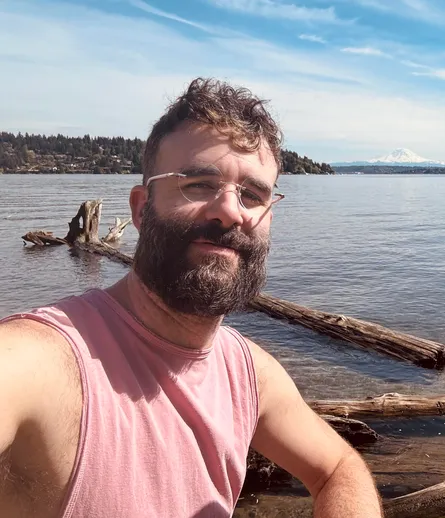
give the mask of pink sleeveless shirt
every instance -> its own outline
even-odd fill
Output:
[[[21,314],[21,318],[32,318],[58,329],[70,343],[80,368],[83,392],[83,411],[78,451],[62,518],[219,518],[231,516],[244,481],[248,449],[257,424],[258,412],[258,397],[252,356],[244,339],[233,329],[221,327],[211,348],[206,350],[190,350],[173,345],[152,334],[119,305],[114,299],[101,290],[92,290],[79,297],[69,297],[52,306]]]

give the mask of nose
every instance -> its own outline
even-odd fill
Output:
[[[237,192],[235,190],[228,188],[222,190],[216,198],[207,204],[206,211],[206,219],[219,221],[223,228],[230,228],[234,226],[240,226],[243,224],[244,220],[242,208],[240,205]]]

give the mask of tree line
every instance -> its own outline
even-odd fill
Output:
[[[121,137],[92,137],[88,135],[81,137],[68,137],[60,134],[51,136],[2,132],[0,136],[0,173],[94,173],[98,174],[119,173],[141,173],[141,161],[144,145],[144,141],[138,138],[128,139]],[[305,156],[301,157],[295,151],[282,150],[283,171],[288,174],[334,174],[333,169],[326,163],[317,163]]]
[[[282,154],[283,171],[292,174],[335,174],[334,170],[329,164],[316,162],[306,156],[303,157],[292,151],[284,150],[283,149]]]

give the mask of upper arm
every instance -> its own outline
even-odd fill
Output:
[[[321,418],[305,403],[294,383],[279,362],[253,342],[248,341],[251,348],[257,373],[260,402],[258,425],[252,443],[253,448],[303,482],[303,483],[315,497],[328,479],[343,460],[355,451]]]
[[[21,425],[25,423],[39,423],[47,417],[51,399],[48,395],[48,391],[56,385],[57,369],[54,368],[57,361],[58,350],[54,345],[53,333],[43,325],[35,322],[22,320],[16,320],[0,324],[0,455],[11,446]]]

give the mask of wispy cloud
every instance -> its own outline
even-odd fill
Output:
[[[346,2],[350,1],[350,2],[366,8],[369,8],[381,11],[389,11],[391,10],[391,6],[390,6],[388,1],[386,0],[336,0],[339,1]]]
[[[300,36],[299,34],[299,39],[316,43],[325,44],[326,42],[327,41],[323,38],[319,36],[310,34],[301,34]]]
[[[233,11],[241,12],[247,14],[269,18],[278,18],[308,22],[315,22],[336,24],[339,23],[345,23],[345,20],[341,20],[337,15],[334,7],[320,8],[311,8],[304,6],[300,6],[290,3],[285,3],[275,0],[205,0],[209,3],[217,7]]]
[[[389,13],[399,18],[409,18],[431,24],[438,25],[445,24],[445,2],[442,0],[332,0],[335,1],[347,2],[349,1],[363,7]]]
[[[401,63],[406,66],[411,68],[420,69],[428,69],[429,67],[425,65],[409,60],[402,60]]]
[[[419,76],[425,76],[435,78],[442,80],[445,80],[445,69],[429,69],[428,71],[420,72],[412,72],[412,75]]]
[[[410,73],[414,76],[422,76],[434,78],[442,80],[445,80],[445,68],[436,68],[423,64],[409,60],[404,60],[400,62],[406,66],[415,70]]]
[[[346,47],[341,49],[342,52],[369,56],[383,57],[387,58],[391,56],[384,52],[379,49],[371,47]]]
[[[172,13],[158,9],[145,2],[142,0],[127,0],[127,3],[138,9],[139,9],[149,14],[181,23],[211,34],[218,32],[215,28],[189,20]]]
[[[418,17],[418,19],[434,24],[445,24],[445,3],[441,0],[399,0],[402,4],[402,12],[405,11],[412,13],[412,15]]]

